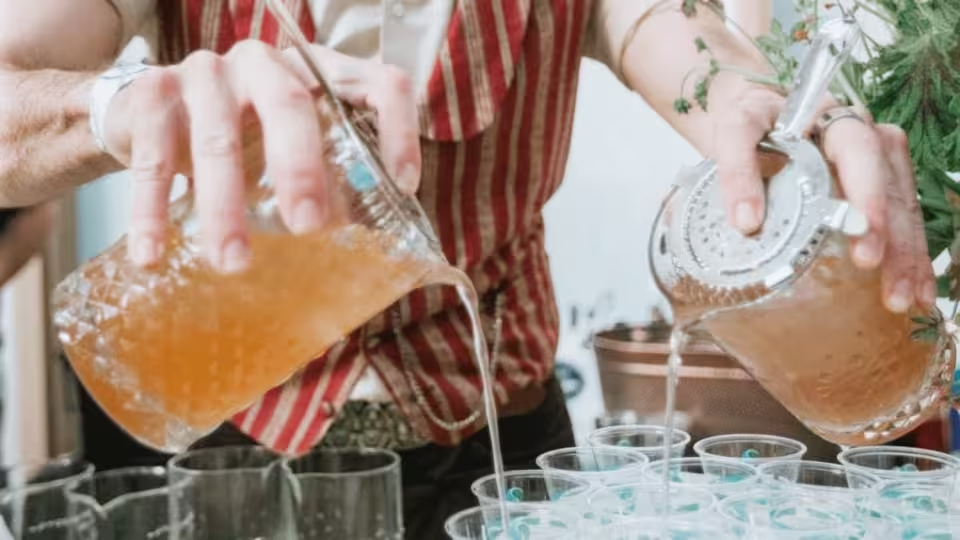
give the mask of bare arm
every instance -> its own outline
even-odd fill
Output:
[[[117,161],[99,151],[89,133],[87,116],[88,96],[96,72],[110,63],[123,45],[121,19],[107,0],[31,0],[29,8],[20,0],[0,0],[0,207],[27,206],[55,197],[70,188],[122,168]]]

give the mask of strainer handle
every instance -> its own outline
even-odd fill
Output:
[[[821,100],[828,90],[839,70],[847,60],[861,39],[861,30],[851,15],[829,21],[821,26],[810,48],[800,66],[793,89],[788,96],[786,106],[776,122],[775,131],[778,135],[793,138],[802,138],[812,121]]]

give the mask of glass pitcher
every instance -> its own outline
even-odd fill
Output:
[[[282,223],[272,182],[265,177],[250,191],[248,214],[253,261],[247,270],[237,275],[219,275],[200,257],[194,201],[189,193],[172,204],[166,258],[157,268],[141,269],[129,262],[124,239],[72,273],[55,290],[53,304],[58,335],[77,375],[99,405],[132,436],[149,447],[170,453],[182,451],[268,391],[294,375],[300,368],[412,290],[431,282],[431,271],[449,269],[432,229],[416,200],[401,193],[390,180],[380,160],[346,106],[326,90],[319,106],[327,170],[335,179],[328,191],[338,219],[320,232],[293,236]],[[321,84],[326,85],[306,46],[299,49]]]
[[[860,38],[860,30],[852,20],[840,19],[823,25],[799,71],[797,83],[774,130],[762,144],[762,149],[786,156],[786,166],[767,181],[767,211],[761,232],[747,238],[728,225],[722,207],[715,165],[708,161],[691,170],[683,171],[661,209],[651,236],[650,257],[654,277],[672,304],[678,324],[698,325],[744,365],[760,384],[813,432],[838,445],[880,444],[907,433],[940,409],[949,395],[955,358],[954,340],[946,334],[941,313],[891,314],[882,304],[880,272],[857,270],[848,256],[848,237],[866,232],[866,219],[842,200],[828,166],[818,148],[804,137],[804,131],[838,70]]]

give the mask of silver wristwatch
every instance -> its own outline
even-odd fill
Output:
[[[137,62],[128,62],[117,64],[99,76],[91,91],[89,107],[89,120],[91,133],[95,142],[101,151],[107,152],[106,142],[104,136],[104,124],[107,110],[113,98],[122,90],[137,79],[141,75],[154,67],[143,61]]]

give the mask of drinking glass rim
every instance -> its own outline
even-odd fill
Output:
[[[894,475],[893,471],[863,465],[849,461],[851,457],[856,457],[874,455],[879,455],[907,457],[919,457],[945,465],[940,469],[921,471],[897,471],[895,476],[908,475],[915,478],[940,478],[952,476],[956,478],[960,473],[960,458],[941,452],[919,448],[899,446],[866,446],[850,448],[842,451],[836,456],[842,466],[870,472],[884,480],[891,480]]]
[[[161,466],[139,466],[108,470],[95,473],[92,479],[95,488],[97,478],[146,477],[164,478],[166,482],[163,486],[133,491],[110,499],[107,503],[102,503],[98,500],[96,495],[77,491],[78,486],[71,486],[66,489],[66,494],[68,498],[88,499],[105,512],[109,512],[121,504],[142,499],[146,499],[171,492],[174,487],[182,487],[188,480],[182,479],[174,483],[170,482],[167,470]]]
[[[215,447],[192,450],[173,456],[167,463],[168,471],[184,475],[220,475],[235,474],[239,472],[249,472],[260,471],[283,465],[285,461],[283,456],[262,446],[255,446],[237,445],[233,446]],[[183,461],[200,456],[212,455],[223,452],[259,454],[264,455],[272,459],[262,465],[224,468],[197,468],[184,466]]]
[[[597,429],[590,433],[587,438],[588,443],[593,447],[620,447],[622,446],[597,441],[597,437],[619,432],[626,434],[634,433],[640,430],[644,430],[648,429],[663,436],[666,434],[666,427],[654,424],[627,424],[623,425],[609,426]],[[692,437],[687,431],[677,428],[673,428],[672,433],[674,441],[670,443],[671,448],[688,445]],[[662,448],[662,445],[653,445],[655,446],[637,447],[624,446],[626,448]]]
[[[68,456],[63,456],[46,461],[40,460],[16,463],[0,467],[1,470],[8,474],[14,471],[25,471],[35,468],[40,471],[44,466],[61,464],[67,466],[77,465],[78,470],[71,475],[47,481],[34,483],[26,483],[20,486],[8,486],[0,490],[0,497],[15,493],[27,496],[51,489],[67,489],[93,477],[95,473],[95,468],[93,464],[85,460],[72,458]]]
[[[644,466],[644,473],[653,470],[666,464],[671,467],[676,465],[691,464],[696,464],[702,467],[707,467],[710,465],[705,465],[705,461],[712,461],[723,467],[739,468],[744,472],[750,474],[753,479],[759,478],[758,468],[744,461],[732,459],[714,459],[713,456],[707,457],[696,456],[692,457],[671,458],[668,462],[663,460],[650,462]]]
[[[528,476],[535,477],[539,476],[545,479],[549,476],[566,481],[572,482],[579,485],[566,492],[578,496],[589,494],[594,488],[593,483],[569,473],[556,470],[532,469],[506,471],[503,475],[505,482],[511,478]],[[499,498],[480,493],[480,486],[493,481],[495,486],[496,480],[496,473],[486,475],[474,481],[471,485],[471,491],[475,497],[479,498],[488,499],[499,500]],[[542,503],[526,502],[523,504],[540,504]],[[514,503],[508,501],[509,505]]]
[[[547,512],[563,520],[565,524],[571,526],[571,533],[577,533],[582,518],[573,513],[562,506],[552,506],[536,503],[513,502],[505,504],[509,515],[511,509],[519,510],[526,512],[539,514]],[[454,537],[455,533],[451,530],[454,523],[466,517],[477,515],[482,516],[491,511],[490,506],[478,505],[457,512],[446,519],[444,523],[444,530],[449,536]]]
[[[605,445],[592,447],[569,447],[552,450],[541,454],[535,460],[536,465],[543,470],[556,471],[579,475],[608,475],[612,473],[623,471],[629,471],[635,468],[641,470],[650,463],[649,456],[631,447],[624,447]],[[560,468],[548,465],[544,462],[551,457],[570,455],[577,455],[581,452],[595,454],[596,452],[607,453],[612,456],[627,456],[638,458],[638,462],[626,464],[622,467],[608,471],[580,471]]]
[[[766,473],[770,470],[779,467],[798,466],[798,471],[803,468],[842,473],[846,475],[852,474],[859,475],[868,479],[874,484],[870,487],[860,488],[833,486],[824,486],[795,482],[788,484],[800,486],[804,489],[833,491],[838,490],[872,491],[881,489],[886,483],[883,478],[866,469],[856,468],[849,468],[841,464],[798,459],[799,460],[788,460],[768,461],[755,467],[758,473],[758,478],[761,482],[768,481],[778,481],[776,477]]]
[[[387,449],[361,448],[345,449],[319,449],[305,455],[294,458],[286,458],[282,460],[287,472],[296,478],[318,479],[323,478],[341,478],[346,477],[359,478],[377,476],[401,468],[401,458],[397,453]],[[291,468],[292,463],[318,453],[341,454],[380,455],[389,458],[391,462],[378,467],[359,471],[339,472],[296,472]]]
[[[694,451],[703,458],[704,455],[719,459],[740,460],[744,458],[729,456],[723,456],[711,453],[706,449],[708,445],[738,442],[755,442],[780,444],[795,449],[792,453],[783,456],[769,457],[745,458],[758,462],[767,462],[771,460],[795,460],[800,456],[805,455],[808,449],[807,445],[801,441],[782,436],[762,434],[724,434],[704,438],[694,443]]]

